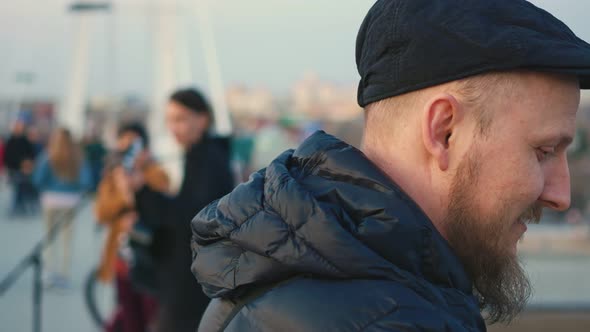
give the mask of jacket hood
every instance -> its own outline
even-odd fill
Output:
[[[240,295],[240,290],[285,279],[295,275],[312,275],[318,278],[341,279],[387,279],[406,284],[419,293],[429,297],[435,296],[431,290],[434,285],[472,295],[472,285],[458,259],[427,217],[412,200],[357,149],[323,132],[316,132],[297,149],[284,152],[266,168],[252,175],[249,182],[240,185],[231,193],[202,210],[192,221],[193,239],[193,259],[192,270],[208,296],[229,298]]]

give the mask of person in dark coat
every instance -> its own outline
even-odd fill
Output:
[[[89,135],[84,137],[83,144],[84,152],[87,159],[92,169],[93,179],[93,186],[92,190],[96,191],[101,180],[104,166],[105,158],[107,155],[107,151],[101,139],[98,135],[94,134]]]
[[[0,136],[0,178],[1,178],[4,172],[5,165],[4,164],[5,145],[5,142],[4,137]]]
[[[198,331],[412,331],[486,331],[484,316],[490,323],[511,321],[526,305],[531,286],[517,255],[517,244],[531,222],[539,222],[543,208],[565,211],[570,206],[570,183],[566,152],[575,132],[575,119],[580,100],[580,88],[590,89],[590,45],[575,36],[563,23],[530,3],[520,0],[476,1],[378,0],[365,18],[357,39],[357,65],[361,77],[357,98],[366,115],[361,150],[325,133],[317,132],[295,150],[286,151],[240,186],[198,213],[192,222],[194,258],[191,270],[211,300]]]
[[[209,132],[213,119],[212,109],[201,93],[193,89],[184,89],[176,92],[171,96],[167,111],[167,121],[170,129],[175,138],[185,149],[184,170],[184,177],[178,194],[173,197],[168,197],[145,186],[141,187],[136,194],[138,204],[139,218],[149,224],[160,223],[160,227],[154,231],[154,253],[158,262],[158,288],[159,316],[157,320],[157,331],[194,332],[197,328],[201,316],[210,301],[190,271],[192,256],[190,245],[191,234],[190,229],[190,222],[193,216],[206,205],[231,191],[234,185],[234,181],[230,168],[230,159],[229,142],[227,138],[218,138],[211,136]]]
[[[34,165],[35,152],[33,144],[29,141],[25,134],[25,122],[18,120],[13,124],[11,135],[6,142],[4,154],[4,163],[8,172],[9,180],[12,186],[13,194],[13,201],[10,215],[14,216],[18,216],[28,212],[28,204],[27,197],[28,189],[31,185],[30,180],[31,175]]]
[[[38,188],[37,189],[29,179],[23,186],[24,192],[24,198],[26,202],[27,207],[30,212],[34,213],[40,210],[40,194]],[[44,150],[45,146],[42,138],[38,129],[34,126],[29,126],[26,132],[26,136],[28,140],[33,146],[33,160],[35,164],[37,164],[37,160]]]

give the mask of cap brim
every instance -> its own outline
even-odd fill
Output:
[[[580,88],[586,90],[586,89],[590,89],[590,69],[583,73],[576,73],[578,74],[572,73],[577,76],[579,80]]]

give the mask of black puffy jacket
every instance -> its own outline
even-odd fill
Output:
[[[358,150],[323,132],[317,132],[296,150],[285,152],[265,169],[253,175],[250,181],[237,187],[233,192],[205,208],[192,220],[194,258],[192,269],[207,295],[213,299],[200,324],[200,331],[486,331],[476,298],[472,295],[472,284],[458,259],[419,207]]]

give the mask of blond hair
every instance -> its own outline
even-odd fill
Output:
[[[48,159],[54,173],[59,177],[65,180],[72,181],[78,178],[79,173],[82,160],[82,154],[80,148],[73,139],[70,131],[64,128],[58,128],[52,132],[47,150],[48,150]]]

